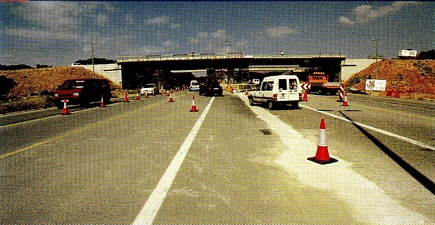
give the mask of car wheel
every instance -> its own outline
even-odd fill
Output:
[[[252,106],[256,105],[255,104],[253,98],[249,98],[249,104]]]
[[[269,110],[273,110],[275,108],[275,104],[271,101],[269,102],[268,103],[268,108]]]

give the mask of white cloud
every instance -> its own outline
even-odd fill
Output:
[[[7,35],[16,36],[34,39],[37,40],[76,40],[80,38],[80,36],[76,34],[72,33],[64,32],[53,32],[52,30],[36,29],[23,28],[21,29],[9,29],[5,30],[5,34]]]
[[[126,16],[125,14],[124,21],[125,23],[129,25],[132,25],[134,23],[134,19],[132,14],[127,14]]]
[[[355,24],[355,22],[350,20],[349,18],[345,17],[340,17],[339,19],[340,23],[344,24],[348,24],[351,25]]]
[[[227,37],[226,32],[225,30],[221,29],[219,30],[215,31],[217,32],[210,33],[211,37],[216,38],[223,38]]]
[[[99,14],[97,18],[97,22],[98,26],[102,27],[103,26],[107,25],[109,21],[109,17],[107,15]]]
[[[421,2],[405,1],[397,1],[399,2],[394,2],[390,5],[379,7],[378,9],[374,9],[371,5],[362,5],[355,8],[352,13],[353,13],[354,20],[352,20],[347,17],[343,17],[343,16],[339,18],[339,22],[343,24],[353,25],[354,24],[361,24],[369,22],[375,20],[402,10],[403,7],[422,4]]]
[[[198,32],[197,36],[194,38],[190,38],[191,42],[196,42],[201,40],[199,39],[222,39],[227,37],[226,32],[225,30],[221,29],[214,32]]]
[[[74,2],[62,2],[44,1],[39,2],[28,2],[12,9],[12,11],[15,15],[42,27],[66,27],[77,26],[81,21],[79,15],[83,12],[85,8],[81,7],[78,3]]]
[[[287,36],[291,34],[295,34],[298,33],[297,31],[290,28],[286,26],[276,26],[278,27],[274,27],[266,29],[266,33],[271,37],[283,37]]]
[[[157,17],[149,19],[145,19],[145,24],[148,25],[157,25],[168,24],[170,20],[170,18],[166,16],[160,16],[162,17]]]
[[[174,46],[174,43],[171,41],[166,41],[162,43],[162,46],[169,47]]]

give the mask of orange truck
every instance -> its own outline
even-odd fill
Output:
[[[335,95],[339,90],[340,83],[338,82],[331,82],[327,79],[329,79],[329,75],[324,72],[316,71],[314,71],[307,76],[307,80],[306,81],[310,84],[311,84],[310,92],[313,92],[319,94],[328,94]]]

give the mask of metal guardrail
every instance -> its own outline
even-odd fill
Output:
[[[118,63],[135,62],[159,61],[198,60],[207,60],[230,59],[238,59],[242,58],[259,59],[275,59],[298,58],[336,58],[341,57],[346,58],[346,55],[331,55],[333,54],[325,55],[265,55],[247,55],[242,52],[235,52],[233,53],[211,53],[189,54],[169,54],[137,56],[117,56],[118,60],[117,61]]]

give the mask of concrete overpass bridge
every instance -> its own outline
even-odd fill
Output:
[[[231,80],[239,82],[244,81],[266,74],[296,73],[303,81],[309,72],[314,70],[323,71],[329,74],[331,81],[339,81],[341,73],[341,66],[346,57],[341,55],[248,55],[242,52],[220,54],[216,53],[184,54],[148,55],[139,57],[137,56],[124,56],[118,57],[117,63],[120,67],[122,75],[122,86],[126,89],[134,89],[146,83],[152,82],[164,84],[176,73],[180,74],[180,71],[189,72],[205,70],[208,77],[212,77]]]

